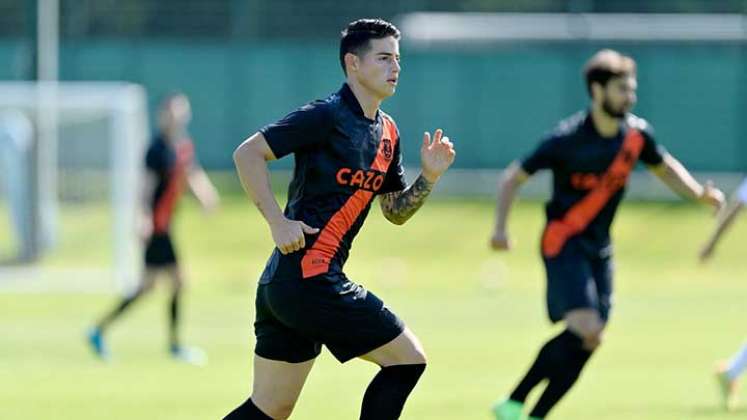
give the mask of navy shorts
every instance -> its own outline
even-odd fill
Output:
[[[177,260],[172,241],[168,233],[151,235],[147,242],[145,252],[145,263],[146,267],[161,267],[176,264]]]
[[[257,289],[255,330],[256,340],[255,353],[264,358],[294,363],[304,362],[318,356],[323,344],[342,363],[370,352],[391,341],[404,331],[404,323],[385,306],[383,302],[371,292],[347,279],[331,282],[320,276],[304,279],[275,280],[266,284],[260,284]]]
[[[604,256],[592,255],[580,245],[578,241],[571,239],[565,245],[559,254],[553,258],[543,257],[547,276],[547,303],[548,315],[552,322],[557,322],[563,319],[566,313],[575,309],[593,309],[598,312],[602,320],[607,321],[611,312],[613,287],[613,265],[611,255]]]

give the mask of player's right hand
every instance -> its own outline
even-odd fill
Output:
[[[716,213],[722,209],[725,204],[725,196],[721,190],[715,187],[714,183],[709,179],[705,184],[701,195],[699,199],[706,204],[712,206],[715,212]]]
[[[511,243],[506,232],[495,231],[490,240],[490,245],[493,250],[500,251],[506,251],[511,249]]]
[[[283,255],[285,255],[305,248],[305,238],[304,234],[315,234],[319,232],[319,228],[313,228],[300,221],[291,220],[283,217],[278,223],[271,223],[270,226],[273,239],[277,247]]]

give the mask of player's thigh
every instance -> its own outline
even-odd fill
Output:
[[[564,319],[567,313],[575,310],[588,309],[599,312],[599,302],[597,290],[593,275],[589,258],[575,248],[569,243],[558,256],[550,258],[544,258],[547,278],[547,287],[546,294],[548,314],[553,323]]]
[[[406,326],[404,331],[393,340],[370,352],[360,356],[360,358],[377,364],[384,367],[388,366],[408,364],[424,364],[427,360],[425,352],[421,343],[417,336]]]
[[[298,398],[306,380],[313,366],[315,359],[297,363],[292,363],[267,359],[255,354],[254,359],[254,371],[253,390],[251,398],[255,405],[267,414],[274,418],[285,418],[289,416]]]
[[[254,329],[256,340],[254,353],[261,358],[295,364],[312,360],[318,356],[321,350],[321,343],[317,341],[299,328],[297,318],[310,318],[309,308],[302,306],[303,295],[296,289],[298,285],[278,283],[259,285],[256,292]]]
[[[424,358],[421,345],[412,332],[404,334],[405,324],[375,294],[346,278],[332,282],[319,278],[304,283],[303,302],[298,302],[298,307],[302,308],[301,316],[294,319],[285,318],[286,323],[293,326],[307,336],[325,345],[338,361],[342,363],[368,354],[382,348],[386,349],[375,354],[380,364],[420,363]]]

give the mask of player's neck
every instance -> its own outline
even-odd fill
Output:
[[[374,95],[366,88],[352,78],[348,78],[347,83],[358,102],[363,112],[365,117],[371,120],[376,120],[376,115],[382,101]]]
[[[602,137],[607,138],[616,137],[620,129],[620,120],[617,118],[610,115],[601,108],[601,106],[593,105],[591,112],[592,121],[596,130]]]
[[[174,144],[176,143],[184,137],[184,130],[178,127],[168,127],[163,130],[164,135],[169,143]]]

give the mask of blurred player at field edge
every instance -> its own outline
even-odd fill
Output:
[[[723,399],[723,403],[725,408],[730,411],[736,409],[739,378],[747,368],[747,342],[726,362],[720,363],[716,372],[716,377]],[[712,234],[700,252],[701,261],[705,262],[712,257],[716,247],[722,236],[731,226],[736,217],[747,202],[747,179],[746,177],[738,188],[727,206],[719,213],[716,226]]]
[[[185,278],[171,238],[172,221],[179,199],[188,186],[207,213],[215,210],[219,203],[219,197],[216,190],[194,157],[194,147],[187,131],[187,126],[191,119],[191,108],[188,98],[183,93],[175,93],[166,97],[160,105],[158,117],[160,131],[155,137],[147,152],[145,161],[146,173],[142,199],[143,223],[141,234],[146,244],[144,256],[145,267],[140,283],[134,293],[124,298],[109,312],[105,314],[89,332],[88,341],[95,353],[103,359],[108,359],[109,351],[104,339],[104,334],[111,323],[122,315],[135,302],[151,290],[159,274],[165,274],[170,281],[171,293],[169,308],[169,353],[177,360],[195,364],[203,364],[206,359],[204,353],[197,348],[185,346],[180,341],[179,330],[181,307]]]

